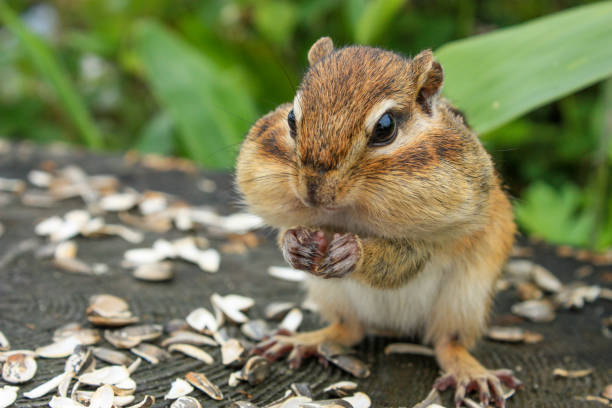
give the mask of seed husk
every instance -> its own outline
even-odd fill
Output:
[[[266,319],[273,320],[281,319],[292,309],[296,306],[294,302],[274,302],[267,305],[264,311],[264,315]]]
[[[77,345],[73,352],[67,360],[65,366],[65,372],[67,372],[75,375],[79,375],[86,370],[94,363],[92,351],[89,347],[81,345]]]
[[[139,321],[139,317],[129,315],[124,317],[116,316],[118,317],[105,317],[94,315],[88,315],[87,318],[91,323],[98,326],[115,327],[119,327],[124,326],[135,323]]]
[[[70,398],[64,397],[53,396],[49,403],[49,407],[54,408],[86,408],[85,406],[75,401]]]
[[[181,397],[180,397],[170,405],[171,408],[202,408],[202,407],[198,400],[192,397],[187,396]]]
[[[10,406],[14,403],[17,398],[17,394],[20,387],[15,386],[5,385],[0,390],[0,408],[6,408]]]
[[[203,350],[195,346],[187,344],[173,344],[167,349],[171,352],[176,351],[193,358],[202,361],[207,364],[213,364],[214,360],[212,356]]]
[[[544,338],[541,334],[528,331],[518,327],[513,327],[491,326],[487,332],[487,337],[492,340],[497,341],[515,343],[523,342],[528,343],[535,343],[539,342]]]
[[[513,305],[511,309],[514,314],[524,317],[535,322],[549,322],[555,319],[554,307],[551,302],[545,299],[540,300],[530,300],[519,303]]]
[[[126,408],[148,408],[152,406],[155,402],[155,397],[150,395],[146,395],[142,401],[136,404],[132,405]]]
[[[247,360],[242,370],[241,375],[242,378],[249,382],[250,385],[256,385],[261,383],[266,379],[270,372],[270,364],[267,359],[259,356],[253,356]]]
[[[132,395],[126,395],[124,396],[114,396],[113,401],[113,405],[117,407],[123,407],[131,403],[136,398]],[[76,400],[81,403],[88,404],[92,397],[94,393],[93,391],[86,391],[80,390],[75,393]]]
[[[221,391],[217,386],[210,382],[206,376],[202,373],[194,372],[189,372],[186,376],[187,381],[191,383],[195,387],[199,389],[215,400],[223,400],[223,395]]]
[[[508,261],[504,268],[504,272],[512,278],[521,281],[527,281],[531,279],[532,275],[532,271],[535,264],[529,260],[518,259],[520,260],[512,260]]]
[[[153,340],[161,336],[163,332],[163,328],[161,325],[153,324],[144,324],[146,325],[130,326],[119,330],[123,336],[130,338],[136,338],[142,341],[148,341]]]
[[[60,228],[63,224],[63,220],[58,216],[53,216],[38,223],[35,227],[35,234],[43,236],[49,235],[56,230]]]
[[[34,399],[39,398],[55,390],[64,379],[71,376],[71,373],[66,372],[56,376],[44,383],[43,383],[29,391],[23,393],[23,396],[29,399]]]
[[[279,328],[287,330],[291,332],[296,332],[302,322],[303,318],[303,314],[299,308],[292,308],[289,312],[284,318],[279,325]]]
[[[166,258],[166,254],[162,253],[158,251],[153,248],[137,248],[135,249],[130,249],[124,253],[124,259],[129,263],[133,265],[140,265],[152,263],[157,263],[162,261]]]
[[[261,319],[257,319],[255,320],[251,320],[241,325],[241,330],[244,335],[252,340],[259,341],[270,334],[270,329],[265,321]]]
[[[242,380],[244,380],[242,376],[242,370],[231,373],[228,379],[228,385],[231,387],[235,387],[239,385]]]
[[[76,323],[72,323],[56,330],[54,333],[53,340],[54,342],[58,342],[70,337],[73,337],[77,339],[81,345],[92,345],[98,343],[101,339],[99,331],[96,329],[88,329],[82,328],[80,324]]]
[[[292,383],[290,387],[293,392],[298,396],[302,396],[307,397],[312,399],[313,397],[311,388],[309,383],[304,382],[301,382],[297,383]]]
[[[141,341],[139,337],[128,337],[123,331],[119,330],[105,330],[104,335],[105,339],[115,347],[117,348],[124,349],[131,348],[137,346]]]
[[[0,362],[5,362],[10,356],[18,354],[23,354],[36,359],[37,355],[34,351],[30,350],[23,349],[17,350],[10,350],[2,352],[0,352]]]
[[[555,377],[572,378],[579,378],[587,376],[593,373],[593,369],[569,370],[568,370],[561,368],[557,368],[553,370],[553,374]]]
[[[200,332],[206,329],[208,329],[214,332],[218,330],[218,326],[214,315],[204,308],[199,308],[192,311],[186,318],[186,322],[195,330]]]
[[[232,365],[230,366],[240,365],[246,360],[247,351],[244,345],[237,339],[231,338],[224,343],[223,343],[221,348],[222,362],[223,365]]]
[[[234,401],[230,407],[231,408],[259,408],[258,406],[248,401]]]
[[[114,212],[125,211],[130,209],[136,205],[139,200],[139,194],[132,192],[124,193],[111,194],[106,196],[101,199],[99,203],[100,207],[105,211]]]
[[[528,300],[541,299],[543,296],[543,292],[534,284],[530,282],[520,282],[516,287],[520,300]]]
[[[103,361],[114,365],[118,365],[129,366],[133,361],[133,359],[122,353],[111,349],[101,347],[93,348],[92,352],[95,357]]]
[[[171,280],[174,276],[174,272],[172,270],[172,264],[169,262],[160,262],[158,263],[144,264],[136,267],[132,274],[136,279],[144,280],[147,281],[158,282]]]
[[[92,313],[105,317],[114,317],[120,315],[122,315],[129,310],[129,306],[127,302],[121,298],[113,295],[105,294],[99,294],[97,295],[93,295],[90,299],[89,306],[86,312],[87,314]]]
[[[324,357],[329,361],[343,370],[350,373],[358,378],[364,378],[370,376],[370,370],[362,361],[349,354],[354,352],[353,351],[336,343],[328,342],[320,343],[317,348],[318,353]]]
[[[365,363],[353,356],[349,355],[339,355],[337,356],[326,358],[331,362],[343,370],[353,375],[358,378],[367,378],[370,374],[370,370]]]
[[[45,358],[64,358],[72,354],[75,348],[80,344],[79,340],[75,337],[68,337],[64,339],[46,346],[39,347],[35,351],[38,356]]]
[[[368,408],[372,405],[370,397],[366,394],[362,392],[358,392],[353,395],[354,396],[346,397],[342,399],[350,403],[350,405],[354,408]]]
[[[96,390],[92,395],[90,401],[89,408],[111,408],[113,404],[114,396],[113,388],[109,385],[104,385],[96,389]]]
[[[350,381],[342,381],[331,384],[324,389],[324,392],[333,394],[339,397],[344,397],[349,395],[349,394],[357,389],[358,384],[354,382]]]
[[[37,370],[37,364],[34,358],[30,355],[23,353],[15,353],[8,356],[2,368],[2,378],[7,382],[14,384],[23,383],[28,381],[33,378]]]
[[[188,330],[190,326],[187,323],[184,319],[171,319],[163,325],[163,327],[164,333],[172,335],[175,332]]]
[[[582,308],[586,302],[593,302],[599,297],[602,290],[601,287],[595,285],[589,286],[582,284],[577,284],[575,285],[569,285],[561,290],[557,295],[555,300],[567,309],[573,308],[578,309]]]
[[[604,389],[601,394],[602,396],[603,397],[609,400],[612,400],[612,384],[608,384]]]
[[[73,259],[77,256],[78,248],[76,242],[72,241],[65,241],[60,243],[55,247],[54,256],[57,259]]]
[[[233,308],[238,310],[243,311],[250,309],[255,303],[254,299],[244,296],[236,294],[228,294],[223,297],[226,304]]]
[[[84,384],[94,386],[98,386],[106,384],[113,385],[118,384],[129,378],[130,374],[124,366],[115,365],[113,366],[108,366],[83,374],[79,377],[79,381]]]
[[[238,323],[244,323],[248,321],[248,317],[241,312],[236,306],[236,305],[229,302],[223,297],[215,292],[211,297],[211,303],[217,307],[232,321]]]
[[[186,381],[180,378],[176,378],[171,385],[171,389],[169,391],[164,397],[164,399],[176,399],[185,396],[193,391],[193,387]]]
[[[393,354],[409,354],[429,356],[434,356],[435,352],[431,348],[421,345],[417,344],[405,343],[393,343],[386,346],[384,352],[386,355]]]
[[[138,205],[140,211],[143,215],[147,215],[160,212],[166,209],[168,204],[168,200],[165,194],[155,191],[147,191],[142,194],[141,199]]]
[[[93,267],[81,260],[76,258],[55,258],[52,262],[55,267],[64,271],[72,273],[90,275],[95,274]]]
[[[186,344],[199,345],[218,346],[218,343],[211,337],[196,333],[188,331],[179,330],[172,333],[171,336],[162,341],[161,344],[162,347],[166,347],[173,344]]]
[[[6,351],[10,349],[10,343],[6,336],[0,330],[0,351]]]
[[[137,346],[130,349],[131,352],[142,358],[155,365],[162,361],[170,359],[170,354],[163,349],[153,345],[145,343],[142,343]]]
[[[539,265],[534,265],[534,266],[531,272],[534,282],[542,289],[549,292],[557,293],[562,289],[563,285],[556,276],[555,276],[547,269]]]
[[[135,372],[142,362],[142,359],[139,357],[131,363],[127,368],[128,371],[131,375],[134,371]]]
[[[134,380],[129,377],[118,383],[112,385],[115,395],[130,395],[134,394],[137,385]],[[130,372],[129,370],[126,371]]]
[[[283,280],[294,282],[300,282],[304,281],[306,277],[306,273],[302,271],[287,267],[279,266],[270,266],[268,269],[268,274],[273,277]]]

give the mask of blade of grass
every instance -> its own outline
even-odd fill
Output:
[[[176,125],[183,146],[190,157],[209,167],[228,168],[232,166],[240,142],[254,119],[256,114],[252,98],[245,87],[240,84],[240,76],[226,67],[221,67],[208,57],[153,20],[144,20],[135,25],[135,51],[142,61],[148,81],[151,83],[154,94],[167,111]]]
[[[80,97],[66,72],[61,65],[49,47],[26,27],[4,0],[0,0],[0,19],[6,26],[21,42],[34,64],[41,73],[53,86],[63,106],[64,112],[78,130],[83,142],[90,148],[102,148],[104,143],[102,136],[91,118],[84,102]]]
[[[494,129],[527,112],[570,93],[606,78],[612,75],[612,1],[607,1],[567,10],[520,25],[448,44],[440,48],[435,54],[445,70],[445,83],[444,94],[466,114],[470,123],[477,132],[483,133]]]

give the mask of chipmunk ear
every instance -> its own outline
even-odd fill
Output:
[[[308,53],[308,60],[310,65],[312,66],[320,60],[331,53],[334,48],[332,40],[330,37],[320,37],[311,47]]]
[[[431,109],[434,97],[440,92],[443,82],[443,71],[441,65],[435,61],[432,51],[428,49],[423,51],[413,58],[411,65],[413,74],[416,80],[416,101],[422,108],[425,113],[431,114]]]

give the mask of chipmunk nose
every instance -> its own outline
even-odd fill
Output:
[[[315,175],[312,175],[303,177],[303,182],[304,188],[301,190],[303,191],[302,200],[307,206],[316,207],[332,207],[336,198],[335,189],[332,182],[323,176]]]

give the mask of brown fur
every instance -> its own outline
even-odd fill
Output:
[[[272,226],[283,229],[298,226],[332,232],[357,234],[362,255],[354,271],[344,279],[353,279],[373,289],[397,289],[409,284],[430,265],[441,265],[445,270],[438,295],[423,333],[425,341],[438,345],[439,360],[445,370],[456,370],[449,361],[465,361],[464,366],[476,366],[464,355],[484,330],[495,282],[510,251],[515,230],[510,203],[501,188],[490,157],[459,111],[438,95],[443,81],[442,68],[428,49],[411,60],[382,49],[354,46],[334,50],[330,40],[319,40],[308,55],[311,65],[302,82],[294,105],[286,103],[256,122],[242,146],[237,165],[237,184],[251,210],[260,215]],[[370,147],[365,121],[374,108],[389,100],[393,101],[392,111],[399,129],[397,139],[386,147]],[[294,141],[289,134],[287,115],[293,107],[296,112],[297,137]],[[352,312],[328,310],[322,313],[334,320],[340,320]]]

